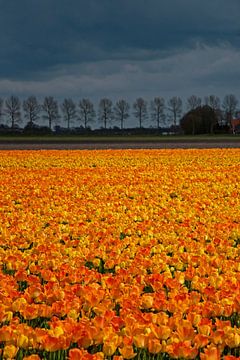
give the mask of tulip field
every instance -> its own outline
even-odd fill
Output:
[[[144,150],[32,150],[0,151],[0,359],[51,360],[67,359],[72,360],[121,360],[125,359],[162,360],[178,359],[229,360],[240,359],[240,149],[194,149]]]

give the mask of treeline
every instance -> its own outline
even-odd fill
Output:
[[[69,98],[65,98],[61,103],[51,96],[46,96],[41,104],[35,96],[30,96],[26,99],[22,101],[16,96],[11,96],[6,99],[0,99],[0,132],[15,131],[22,129],[26,132],[52,132],[53,129],[60,131],[71,132],[78,128],[84,129],[90,131],[93,124],[99,124],[98,128],[105,130],[112,128],[116,128],[122,130],[128,126],[128,119],[133,115],[138,124],[136,128],[141,129],[152,128],[159,129],[170,128],[192,134],[212,132],[217,129],[221,129],[224,131],[229,131],[231,119],[238,115],[238,100],[234,94],[227,94],[221,102],[219,97],[212,95],[207,96],[202,99],[200,97],[193,95],[188,98],[185,105],[180,97],[174,96],[167,101],[162,97],[156,97],[151,101],[147,101],[141,97],[137,98],[131,105],[127,100],[121,99],[113,103],[111,99],[107,98],[102,98],[99,102],[96,110],[93,102],[89,99],[84,98],[76,102]],[[43,127],[43,121],[47,121],[47,125]],[[186,113],[183,113],[184,104],[186,109]]]

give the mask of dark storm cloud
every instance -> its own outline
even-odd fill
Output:
[[[97,98],[108,95],[116,98],[123,95],[132,98],[139,95],[150,97],[160,93],[167,96],[176,95],[186,95],[195,92],[201,95],[205,90],[222,93],[227,89],[232,92],[238,91],[240,48],[240,24],[239,20],[240,8],[240,0],[87,0],[0,0],[0,95],[4,96],[11,92],[24,96],[33,93],[37,95],[53,94],[59,97],[70,96],[90,96]]]
[[[25,79],[29,77],[37,78],[39,73],[59,64],[74,64],[88,61],[92,61],[130,56],[126,54],[126,49],[137,50],[142,49],[167,51],[174,48],[189,47],[196,41],[202,41],[210,43],[223,42],[235,43],[239,37],[239,24],[240,2],[236,0],[207,0],[203,1],[185,0],[167,0],[163,1],[155,0],[91,0],[87,1],[67,0],[6,0],[1,2],[0,27],[0,77]],[[134,50],[130,55],[134,60]]]

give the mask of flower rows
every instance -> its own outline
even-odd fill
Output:
[[[42,359],[98,360],[109,359],[170,359],[235,360],[240,356],[240,149],[210,150],[136,150],[74,151],[1,151],[0,156],[0,358],[33,360]]]

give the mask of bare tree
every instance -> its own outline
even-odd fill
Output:
[[[83,98],[85,99],[80,100],[79,105],[79,115],[80,119],[84,124],[85,130],[89,124],[94,121],[96,114],[95,112],[93,103],[88,99]]]
[[[5,114],[7,115],[11,122],[11,128],[13,129],[20,120],[21,116],[21,103],[18,97],[14,96],[9,97],[11,98],[6,99],[5,104]]]
[[[53,122],[55,122],[59,119],[58,104],[56,100],[51,96],[47,96],[49,97],[45,97],[42,107],[42,108],[44,112],[45,113],[43,117],[48,120],[50,130],[51,128],[52,130],[52,126]]]
[[[111,100],[107,98],[104,98],[100,100],[99,107],[99,118],[100,122],[102,122],[105,129],[107,128],[107,123],[112,120],[113,117],[112,102]]]
[[[4,102],[2,98],[0,98],[0,121],[1,123],[4,113],[3,108]]]
[[[67,126],[68,130],[70,129],[70,125],[72,121],[76,118],[76,106],[72,99],[64,99],[63,103],[61,104],[61,108],[63,115],[64,120],[67,122]]]
[[[120,99],[122,100],[117,101],[115,105],[114,110],[115,119],[120,122],[120,126],[122,130],[124,126],[124,120],[126,120],[129,116],[129,112],[130,106],[126,100]]]
[[[174,96],[176,97],[172,97],[168,102],[168,109],[170,112],[170,116],[173,121],[173,125],[175,126],[177,125],[177,121],[180,116],[181,116],[182,112],[182,101],[180,97]]]
[[[229,94],[225,96],[223,100],[222,107],[224,113],[224,117],[227,124],[230,124],[231,119],[233,118],[237,110],[238,102],[237,98],[233,94]]]
[[[201,106],[201,98],[196,96],[197,95],[191,95],[187,100],[187,109],[190,111],[195,109]]]
[[[212,108],[217,116],[217,120],[218,124],[222,124],[223,122],[223,112],[221,111],[220,104],[220,98],[218,96],[212,95],[210,95],[205,97],[205,105],[206,105]]]
[[[144,99],[140,97],[141,98],[137,98],[133,105],[134,113],[133,111],[134,116],[138,119],[139,123],[139,128],[142,128],[142,124],[143,122],[147,117],[147,103]]]
[[[41,107],[37,100],[35,96],[31,96],[24,100],[23,103],[24,117],[28,120],[31,125],[36,121],[39,119],[39,115],[41,110]]]
[[[220,98],[217,96],[214,95],[210,95],[205,97],[205,105],[207,105],[211,107],[212,109],[216,111],[220,109]]]
[[[165,102],[164,98],[160,97],[155,97],[153,101],[151,103],[151,111],[152,111],[151,115],[152,119],[156,124],[158,129],[160,128],[160,123],[165,121],[165,112],[164,114],[165,106]]]

